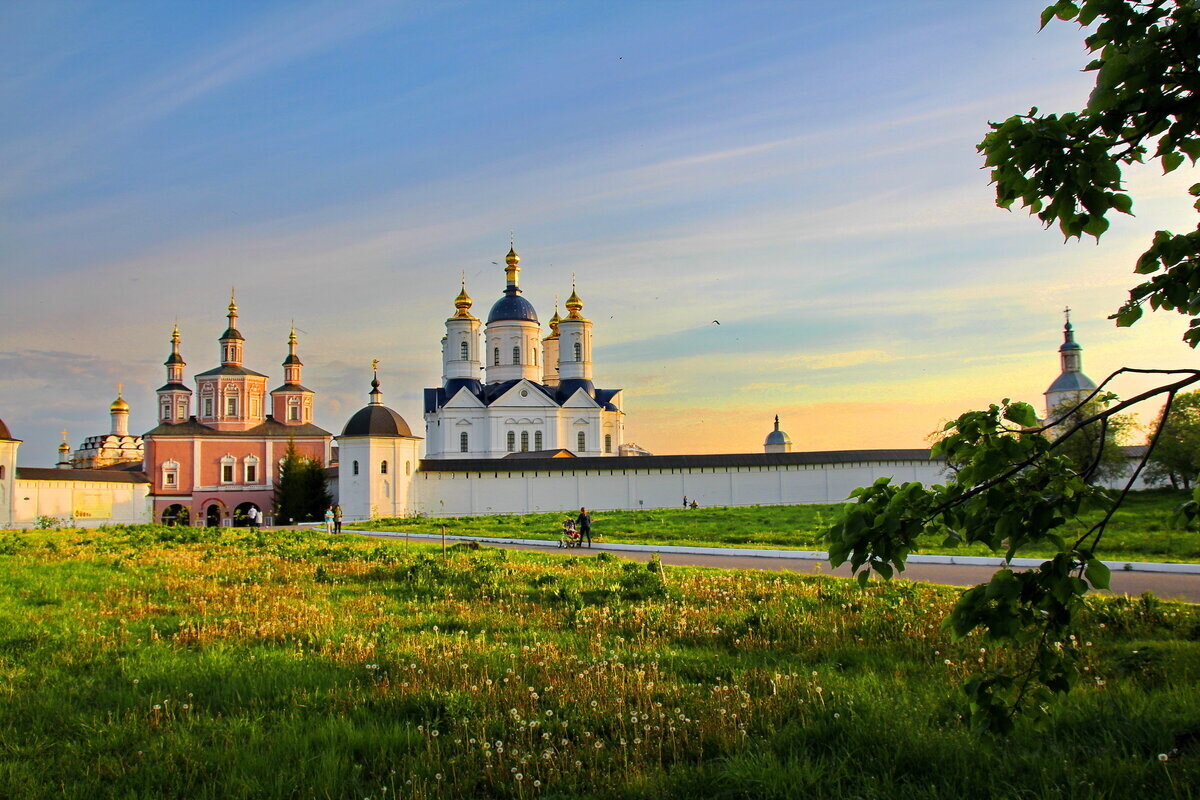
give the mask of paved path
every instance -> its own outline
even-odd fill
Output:
[[[756,569],[851,576],[847,565],[831,571],[827,561],[812,558],[729,555],[710,553],[668,552],[658,551],[664,564],[723,568]],[[1200,604],[1200,575],[1114,570],[1111,582],[1113,593],[1135,595],[1150,591],[1162,599],[1175,599]],[[995,571],[996,567],[955,564],[917,563],[908,565],[902,577],[913,580],[956,586],[970,586],[986,581]],[[594,548],[568,551],[573,555],[594,555],[608,550],[621,557],[646,561],[657,551],[653,549],[629,551],[598,543]],[[539,552],[566,554],[555,543],[537,544],[488,541],[484,545]],[[346,531],[366,536],[391,539],[403,538],[405,534],[371,531]],[[438,537],[412,535],[412,541],[438,541]],[[453,543],[466,540],[448,536],[447,541]]]

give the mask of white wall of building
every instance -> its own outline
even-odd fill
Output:
[[[144,524],[152,521],[152,502],[149,482],[118,482],[81,480],[77,477],[81,471],[63,471],[70,477],[59,480],[31,480],[19,478],[14,481],[11,527],[18,528],[34,527],[42,517],[54,518],[62,524],[80,527],[94,527],[107,524]]]
[[[601,510],[681,507],[684,495],[704,506],[741,506],[841,502],[855,489],[887,475],[897,482],[917,481],[928,484],[945,480],[941,462],[915,461],[727,467],[637,468],[623,459],[612,468],[601,469],[521,470],[519,463],[506,470],[481,472],[423,471],[416,474],[416,512],[432,517],[545,512],[585,507]]]

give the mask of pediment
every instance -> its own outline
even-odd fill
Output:
[[[458,391],[450,398],[448,399],[443,408],[483,408],[484,404],[480,401],[478,397],[464,387],[460,387]]]
[[[600,407],[590,395],[588,395],[582,388],[575,391],[562,405],[563,408],[585,408],[594,409]]]
[[[500,407],[535,408],[553,408],[557,407],[554,401],[545,394],[542,390],[532,383],[526,380],[522,380],[513,385],[510,389],[490,403],[492,408]]]

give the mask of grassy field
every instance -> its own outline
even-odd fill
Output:
[[[306,532],[142,528],[0,535],[0,798],[43,798],[674,798],[1157,798],[1196,797],[1200,770],[1200,607],[1124,598],[1089,598],[1086,618],[1066,646],[1079,649],[1084,670],[1079,686],[1038,726],[1028,717],[997,747],[964,730],[957,685],[971,669],[1004,664],[1011,656],[970,639],[953,643],[938,625],[956,594],[948,589],[901,582],[860,590],[849,580],[789,574],[673,568],[660,572],[604,554],[596,558],[454,548],[446,560],[427,548]]]
[[[838,506],[826,504],[803,505],[595,512],[592,534],[602,536],[604,541],[619,543],[825,550],[822,533],[835,517]],[[1103,558],[1113,560],[1200,562],[1200,533],[1171,526],[1172,510],[1190,497],[1187,492],[1156,490],[1131,494],[1111,522],[1101,547]],[[460,536],[494,536],[557,540],[564,513],[501,515],[444,519],[426,518],[382,519],[350,527],[362,529],[439,533],[444,523],[449,534]],[[929,541],[920,552],[934,554],[989,555],[983,546],[945,548],[940,539]],[[1101,517],[1096,512],[1070,525],[1069,530],[1081,532]],[[1049,550],[1022,553],[1031,556],[1051,555]]]

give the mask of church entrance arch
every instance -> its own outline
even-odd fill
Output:
[[[190,513],[188,508],[180,504],[172,504],[163,510],[161,518],[162,524],[168,526],[186,526],[190,524]]]
[[[257,504],[250,502],[245,502],[240,504],[234,509],[233,524],[236,527],[246,527],[250,526],[249,515],[250,508],[261,510]]]
[[[221,525],[222,507],[219,503],[212,503],[207,506],[205,514],[205,524],[209,527],[217,527]]]

